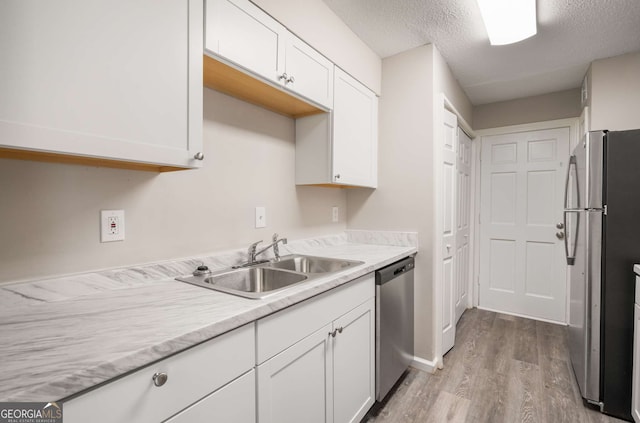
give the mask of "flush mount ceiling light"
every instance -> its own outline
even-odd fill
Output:
[[[537,31],[536,24],[536,4],[535,0],[477,0],[481,13],[489,38],[491,45],[502,45],[514,43],[525,39],[535,35]]]

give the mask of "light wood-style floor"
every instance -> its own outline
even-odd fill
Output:
[[[476,309],[466,310],[458,325],[455,346],[444,358],[444,368],[433,375],[411,368],[382,406],[376,405],[362,421],[368,423],[422,423],[467,422],[472,423],[563,422],[589,423],[622,421],[602,414],[584,406],[570,366],[566,327]]]

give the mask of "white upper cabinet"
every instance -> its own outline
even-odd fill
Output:
[[[378,102],[375,94],[343,71],[337,69],[335,79],[333,137],[333,182],[361,186],[377,187],[377,132]]]
[[[50,2],[35,0],[3,0],[0,4],[0,51],[2,58],[0,71],[0,157],[30,158],[95,163],[110,166],[165,170],[200,167],[202,162],[193,158],[202,151],[202,52],[203,6],[201,1],[189,0],[158,2],[154,0],[118,1],[96,0],[87,1],[61,0]]]
[[[286,29],[281,25],[247,0],[206,0],[205,49],[232,62],[242,68],[275,83],[281,83],[279,78],[284,72],[284,54]]]
[[[377,187],[377,150],[378,100],[375,94],[352,77],[336,67],[334,75],[334,108],[330,114],[308,116],[296,120],[296,183],[300,185],[323,185]]]
[[[328,108],[329,109],[333,107],[333,97],[334,67],[333,63],[320,54],[303,41],[292,34],[288,34],[286,46],[285,55],[285,61],[286,87],[300,95]]]
[[[207,53],[223,60],[242,70],[260,78],[285,91],[313,102],[327,109],[332,107],[333,64],[327,59],[293,34],[271,17],[248,0],[206,0],[205,49]]]

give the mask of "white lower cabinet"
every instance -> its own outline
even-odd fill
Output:
[[[233,412],[227,408],[230,404],[219,405],[224,397],[228,395],[227,388],[235,392],[239,391],[248,394],[234,399],[234,407],[255,408],[255,397],[244,383],[226,385],[253,369],[255,365],[255,325],[252,323],[220,336],[175,355],[160,361],[68,401],[64,401],[63,411],[65,423],[120,423],[124,422],[153,423],[163,421],[204,398],[202,407],[215,409],[217,403],[222,413]],[[211,398],[212,404],[204,397],[220,389],[220,400],[215,393]],[[247,378],[255,384],[254,377]]]
[[[256,423],[255,390],[255,371],[253,370],[237,379],[166,421],[168,423],[203,423],[222,422],[245,423]]]
[[[237,423],[338,423],[359,422],[374,403],[375,280],[372,273],[353,281],[150,365],[72,399],[64,401],[64,423],[118,423],[122,422],[153,423],[164,421],[172,423],[230,422]]]
[[[374,281],[373,276],[365,276],[340,290],[303,303],[258,322],[258,357],[265,356],[260,351],[272,351],[272,346],[278,344],[277,336],[272,337],[264,334],[275,334],[277,329],[285,334],[299,334],[305,325],[309,328],[308,335],[258,366],[258,423],[307,422],[330,423],[359,422],[374,402],[374,367],[375,305],[373,295]],[[325,323],[318,328],[319,321]],[[261,340],[268,346],[261,345]]]
[[[333,421],[332,416],[332,357],[329,333],[332,325],[326,325],[311,335],[264,363],[258,367],[258,414],[260,423],[321,423]]]
[[[338,319],[334,323],[334,330],[342,330],[333,340],[333,361],[334,411],[334,422],[357,422],[362,419],[375,400],[375,379],[374,375],[375,361],[375,300],[372,298],[365,303]]]

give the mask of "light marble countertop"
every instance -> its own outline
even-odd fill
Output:
[[[348,231],[344,234],[291,242],[281,250],[282,254],[296,253],[364,261],[364,264],[292,287],[261,300],[247,299],[175,281],[176,276],[188,274],[201,262],[213,269],[224,268],[244,260],[246,251],[240,250],[200,257],[30,282],[0,285],[0,401],[54,401],[63,399],[113,378],[127,373],[357,278],[418,251],[416,233]]]

